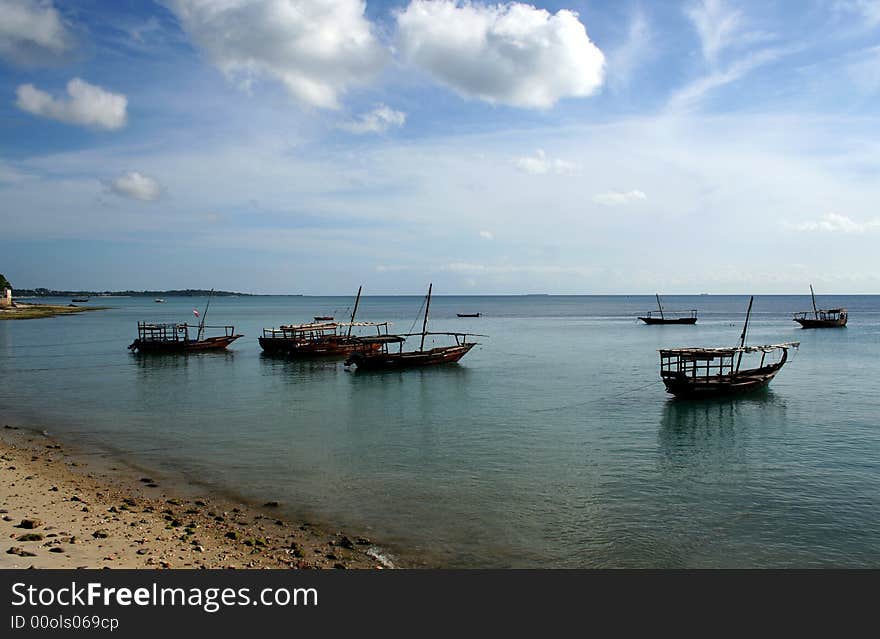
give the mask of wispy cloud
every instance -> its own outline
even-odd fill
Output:
[[[700,0],[687,7],[685,11],[697,30],[701,43],[704,58],[714,65],[720,53],[733,42],[741,31],[743,26],[743,14],[741,10],[728,8],[723,0]]]
[[[631,190],[626,192],[610,191],[596,195],[592,198],[595,203],[606,206],[617,206],[630,204],[647,200],[646,194],[639,190]]]
[[[495,238],[494,237],[493,233],[487,230],[482,230],[479,232],[479,236],[484,239],[488,240],[492,240]]]
[[[845,215],[830,212],[817,221],[808,221],[794,225],[795,230],[811,232],[817,231],[837,233],[860,234],[877,230],[880,230],[880,217],[876,217],[862,222],[858,222]]]
[[[543,149],[537,149],[536,154],[532,156],[517,158],[514,162],[515,166],[521,171],[533,175],[544,175],[548,174],[567,175],[573,174],[576,168],[574,164],[560,159],[552,159],[547,157]]]
[[[667,109],[673,112],[690,110],[696,107],[706,95],[716,89],[732,83],[742,78],[757,68],[774,62],[782,57],[800,49],[801,48],[770,48],[756,51],[733,63],[724,70],[712,72],[687,85],[673,93],[667,104]]]
[[[127,99],[125,95],[114,93],[75,77],[67,83],[68,99],[54,97],[30,84],[18,86],[16,105],[22,110],[35,115],[60,121],[66,123],[114,130],[123,127],[126,123]]]
[[[626,41],[608,53],[608,81],[613,89],[622,89],[629,86],[633,72],[647,59],[653,49],[652,38],[652,33],[648,22],[642,10],[636,10],[630,19]]]
[[[362,114],[355,120],[339,124],[338,127],[355,134],[382,133],[393,127],[402,127],[406,120],[406,114],[401,111],[394,110],[384,104],[380,104],[376,108],[369,112]]]

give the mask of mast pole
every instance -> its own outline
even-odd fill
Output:
[[[352,324],[354,323],[356,314],[358,307],[362,289],[362,285],[359,287],[353,311],[352,312],[350,323],[347,334],[348,338],[351,336],[352,328]]]
[[[658,304],[659,312],[660,310],[661,319],[665,319],[664,316],[662,307],[658,293],[655,293],[655,294]]]
[[[818,319],[818,313],[815,300],[815,297],[812,285],[810,285],[812,302],[813,305],[815,318]]]
[[[742,333],[741,335],[740,348],[744,347],[749,320],[753,302],[753,296],[751,296],[747,311],[747,313]],[[738,357],[736,372],[739,372],[742,356],[742,351],[740,351]]]
[[[206,304],[205,310],[200,321],[199,326],[197,341],[201,341],[203,336],[204,331],[204,327],[207,314],[213,294],[214,289],[212,288],[209,295],[209,298]]]
[[[429,283],[429,290],[428,290],[423,327],[420,346],[420,351],[424,351],[424,343],[426,332],[427,325],[429,314],[429,310],[431,298],[432,287],[432,283]]]

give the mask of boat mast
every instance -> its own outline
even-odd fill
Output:
[[[209,298],[206,304],[205,310],[200,320],[197,341],[201,341],[204,333],[204,327],[207,314],[213,294],[214,289],[212,288],[209,295]]]
[[[742,333],[741,335],[740,348],[744,347],[749,320],[753,302],[753,296],[751,296],[747,311],[747,313]],[[742,356],[742,351],[740,351],[738,357],[736,372],[739,372]]]
[[[429,310],[431,297],[432,287],[432,283],[429,283],[429,291],[428,291],[424,318],[423,325],[422,335],[421,336],[420,351],[423,351],[427,325],[429,314]]]
[[[352,313],[347,335],[349,337],[351,336],[352,326],[355,320],[356,313],[358,308],[360,296],[361,296],[362,284],[358,290],[354,307]]]
[[[818,313],[815,300],[815,297],[812,285],[810,285],[812,302],[813,305],[815,318],[818,319]]]
[[[658,293],[655,293],[655,294],[658,304],[659,312],[660,310],[661,319],[665,319],[664,316],[662,307]]]

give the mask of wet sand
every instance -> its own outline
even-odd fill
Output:
[[[41,433],[6,425],[0,429],[0,532],[4,542],[0,547],[0,568],[267,568],[271,569],[346,568],[370,569],[392,567],[379,548],[368,539],[320,528],[307,522],[295,522],[275,514],[280,505],[270,501],[260,508],[213,495],[197,497],[135,469],[111,462],[104,464]]]

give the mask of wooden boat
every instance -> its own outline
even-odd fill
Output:
[[[264,352],[268,354],[296,357],[337,356],[349,355],[358,344],[356,336],[351,334],[354,327],[370,327],[376,329],[377,337],[388,332],[388,323],[364,322],[355,321],[362,289],[359,287],[350,322],[318,322],[294,325],[283,325],[278,328],[264,328],[262,337],[258,338],[259,343]],[[316,316],[316,320],[322,319]]]
[[[846,326],[848,318],[848,314],[847,309],[843,308],[827,309],[817,309],[815,297],[812,285],[810,286],[813,309],[812,314],[808,311],[794,314],[793,321],[798,322],[804,329],[813,328],[837,328]]]
[[[788,360],[788,349],[799,347],[799,341],[759,346],[745,346],[745,340],[753,299],[751,297],[739,346],[727,348],[684,348],[660,350],[661,367],[660,374],[667,391],[677,398],[696,398],[732,395],[753,391],[766,387]],[[742,368],[744,354],[751,357],[761,354],[759,365],[750,368]],[[766,356],[779,353],[779,359],[768,363]]]
[[[476,318],[481,317],[481,313],[477,312],[479,313],[457,313],[457,317],[462,318]]]
[[[213,293],[213,288],[205,309],[200,319],[200,323],[196,327],[185,323],[160,323],[138,322],[138,337],[128,346],[129,350],[145,353],[163,353],[167,354],[223,350],[243,335],[235,333],[234,326],[230,325],[220,326],[206,326],[205,322]],[[223,330],[223,334],[209,337],[205,336],[206,329]],[[190,329],[196,332],[195,339],[190,338]]]
[[[467,337],[474,334],[447,332],[428,332],[427,328],[432,290],[432,285],[429,285],[425,303],[425,311],[422,330],[420,333],[411,333],[358,338],[358,345],[345,362],[346,366],[355,365],[358,370],[385,370],[400,369],[456,363],[475,346],[477,342],[468,342]],[[428,349],[423,348],[426,335],[442,335],[453,336],[456,344]],[[418,351],[403,351],[403,345],[407,337],[420,336],[420,345]],[[394,353],[391,348],[395,343],[399,349]]]
[[[664,324],[687,324],[691,325],[697,323],[697,310],[693,309],[676,313],[689,313],[686,315],[679,315],[675,317],[667,317],[664,311],[658,294],[655,294],[658,305],[658,315],[653,311],[648,312],[644,315],[639,317],[640,320],[649,325]]]

